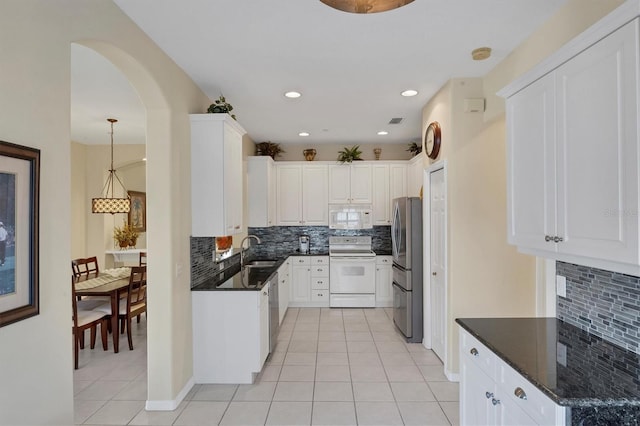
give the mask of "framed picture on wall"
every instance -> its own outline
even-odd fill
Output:
[[[39,314],[39,194],[40,150],[0,141],[0,327],[8,325]]]
[[[138,232],[146,232],[146,192],[131,191],[127,191],[131,201],[130,208],[128,215],[128,224],[133,227],[134,230]]]

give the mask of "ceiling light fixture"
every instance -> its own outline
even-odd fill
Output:
[[[382,136],[387,135],[388,135],[388,132],[386,131],[378,131],[377,134]]]
[[[338,10],[353,13],[375,13],[387,11],[401,7],[413,2],[413,0],[319,0],[324,4]]]
[[[478,61],[487,59],[490,57],[492,49],[488,47],[481,47],[474,49],[471,53],[473,61],[474,60]]]
[[[131,202],[129,197],[123,198],[118,198],[114,197],[114,189],[116,180],[119,183],[123,190],[123,194],[128,194],[127,191],[122,182],[117,175],[113,163],[113,124],[119,120],[112,118],[108,118],[107,121],[110,122],[111,128],[110,138],[111,140],[111,166],[109,170],[109,175],[103,188],[101,198],[92,198],[92,213],[107,213],[111,214],[122,213],[128,213],[130,210],[130,204]]]
[[[301,93],[294,91],[289,91],[285,93],[284,96],[288,98],[292,98],[292,99],[301,97]]]
[[[306,132],[301,132],[300,131],[299,136],[305,137],[310,136],[310,133]]]
[[[418,93],[419,92],[413,89],[409,89],[402,92],[401,93],[402,96],[407,97],[412,97],[417,95]]]

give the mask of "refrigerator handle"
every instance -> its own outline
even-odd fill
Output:
[[[400,221],[399,206],[397,202],[395,202],[394,207],[392,225],[392,246],[393,254],[394,258],[397,258],[399,253],[399,247],[400,229],[401,227],[399,221]]]

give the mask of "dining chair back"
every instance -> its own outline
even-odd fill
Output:
[[[80,258],[72,260],[72,270],[74,277],[77,280],[83,277],[86,278],[91,278],[99,276],[99,268],[97,259],[96,255],[92,257],[84,258]]]
[[[90,328],[90,346],[92,350],[95,346],[97,326],[100,325],[103,349],[107,351],[107,323],[108,315],[103,312],[78,308],[78,304],[83,302],[77,302],[76,297],[75,284],[76,280],[73,275],[71,280],[72,294],[72,329],[74,344],[74,368],[79,369],[79,349],[84,347],[84,331]]]
[[[147,266],[147,253],[145,252],[140,252],[139,255],[139,266]]]
[[[131,270],[128,292],[127,303],[125,312],[119,315],[121,320],[124,324],[121,325],[122,330],[126,327],[129,346],[130,350],[133,350],[131,323],[133,317],[138,317],[138,322],[142,313],[146,313],[146,309],[147,305],[146,301],[147,289],[147,270],[146,266],[139,266],[137,267],[132,267]]]

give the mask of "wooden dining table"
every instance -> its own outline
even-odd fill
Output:
[[[114,353],[118,353],[119,349],[119,321],[118,317],[120,298],[120,293],[128,288],[129,282],[130,268],[117,268],[101,271],[97,277],[81,277],[75,282],[76,295],[81,296],[110,296],[111,308],[111,328],[113,336],[113,345]]]

